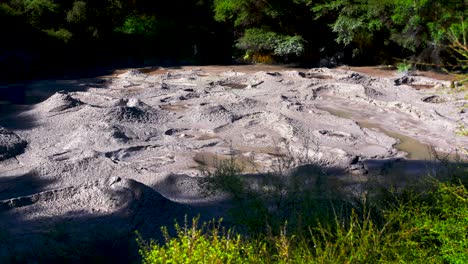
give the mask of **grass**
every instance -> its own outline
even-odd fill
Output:
[[[407,73],[412,69],[412,65],[411,64],[406,62],[406,61],[402,62],[401,62],[396,65],[397,69],[398,72],[401,73]]]
[[[225,230],[221,221],[213,221],[209,223],[201,224],[195,219],[181,227],[176,225],[177,235],[171,238],[166,230],[166,243],[160,244],[138,238],[143,263],[388,263],[468,263],[468,172],[465,165],[461,165],[461,170],[449,175],[444,182],[430,178],[419,184],[417,189],[409,187],[399,192],[384,190],[357,199],[344,195],[324,195],[318,175],[322,172],[308,168],[288,174],[288,181],[282,175],[268,174],[262,181],[250,182],[239,174],[240,170],[233,162],[225,161],[219,165],[216,171],[210,173],[202,183],[211,193],[216,190],[229,193],[235,202],[234,208],[236,224],[233,229]]]
[[[468,128],[463,124],[459,124],[456,131],[456,135],[461,136],[468,136]]]

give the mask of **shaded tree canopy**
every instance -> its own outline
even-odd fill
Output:
[[[399,59],[408,59],[421,65],[460,67],[458,59],[462,57],[452,48],[457,39],[462,45],[466,34],[465,24],[468,13],[468,0],[276,0],[176,0],[170,1],[124,0],[7,0],[0,3],[0,24],[3,40],[0,44],[0,66],[2,70],[1,78],[17,79],[28,78],[43,74],[47,71],[56,72],[66,68],[157,64],[182,62],[187,63],[231,63],[237,60],[249,62],[255,61],[300,62],[315,65],[322,59],[332,57],[339,53],[344,54],[344,62],[350,64],[391,63]]]

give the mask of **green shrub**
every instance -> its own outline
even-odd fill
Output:
[[[275,172],[255,175],[241,175],[242,169],[236,164],[234,159],[218,162],[216,170],[212,172],[205,170],[205,176],[200,178],[199,183],[207,196],[219,193],[225,193],[231,197],[233,205],[230,210],[230,216],[240,230],[244,230],[253,236],[260,236],[268,232],[277,235],[281,228],[285,227],[296,234],[303,235],[309,232],[309,226],[317,224],[317,219],[330,221],[334,219],[336,213],[343,215],[349,215],[352,201],[348,200],[338,192],[332,194],[327,183],[325,174],[317,165],[305,165],[294,169],[290,168],[299,161],[283,158],[276,166]],[[334,208],[329,207],[332,201]]]
[[[409,63],[405,62],[402,62],[397,64],[397,71],[401,73],[403,72],[403,73],[407,72],[406,73],[410,71],[412,67],[413,66]]]
[[[237,41],[236,47],[240,49],[245,50],[247,54],[251,54],[272,53],[278,56],[288,56],[293,55],[300,56],[304,51],[304,41],[302,37],[298,36],[288,36],[279,34],[275,32],[262,29],[256,28],[245,29],[244,36]]]
[[[295,35],[297,36],[283,36],[277,43],[274,50],[274,54],[280,56],[284,56],[293,55],[300,56],[304,51],[304,39],[300,36]]]
[[[457,128],[456,133],[457,135],[462,136],[468,136],[468,129],[464,124],[460,123]]]
[[[389,217],[395,220],[395,225],[399,228],[395,228],[392,234],[395,238],[394,253],[400,260],[422,260],[426,259],[432,263],[467,263],[468,259],[468,192],[465,185],[461,183],[441,183],[437,182],[435,191],[427,194],[421,194],[415,199],[413,199],[393,210],[389,212]]]
[[[177,237],[169,237],[166,230],[166,243],[161,245],[152,241],[148,243],[139,238],[140,252],[144,263],[389,263],[468,263],[468,191],[466,187],[468,173],[461,164],[462,173],[446,178],[451,181],[443,182],[433,180],[418,184],[419,189],[405,189],[399,192],[386,191],[377,196],[367,196],[367,200],[360,203],[350,199],[345,205],[351,210],[339,210],[336,200],[328,200],[328,210],[333,213],[333,217],[322,211],[327,209],[320,197],[321,189],[303,189],[305,177],[296,182],[282,178],[282,183],[273,178],[266,181],[255,181],[239,176],[240,171],[233,161],[221,163],[215,171],[208,174],[208,179],[201,184],[210,192],[217,191],[229,192],[244,210],[243,222],[237,222],[236,229],[243,223],[255,227],[237,233],[232,230],[224,232],[219,222],[198,226],[196,219],[191,226],[186,225],[182,228],[176,225]],[[304,197],[302,193],[288,193],[292,190],[301,190],[313,195]],[[283,205],[270,210],[276,203],[286,201]],[[312,216],[315,221],[299,221]],[[295,205],[291,198],[295,194],[298,198]],[[311,207],[310,204],[321,204],[321,207]],[[284,216],[298,215],[292,219]]]
[[[73,36],[73,34],[69,31],[65,29],[62,28],[58,30],[49,29],[51,30],[44,30],[44,32],[51,36],[61,40],[64,42],[68,42]]]
[[[159,27],[159,21],[153,16],[137,15],[133,14],[128,16],[121,27],[117,28],[116,31],[128,34],[147,35],[147,36],[156,34]]]
[[[194,219],[191,226],[186,225],[182,228],[176,224],[177,235],[175,238],[171,238],[167,235],[167,231],[164,231],[166,236],[166,244],[161,246],[153,241],[148,244],[139,237],[137,241],[140,245],[140,253],[144,263],[227,263],[262,263],[263,261],[265,246],[261,244],[256,244],[252,242],[246,242],[242,240],[240,235],[236,235],[231,232],[223,232],[218,229],[218,224],[213,222],[211,228],[207,225],[199,226],[198,221]]]

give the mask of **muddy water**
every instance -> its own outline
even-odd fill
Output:
[[[336,116],[344,118],[353,120],[361,127],[370,129],[377,130],[391,137],[399,140],[399,142],[393,147],[408,154],[406,157],[410,160],[429,160],[433,158],[432,150],[430,146],[419,141],[415,139],[405,135],[385,129],[380,125],[375,123],[370,122],[361,117],[359,117],[351,112],[332,108],[323,106],[322,106],[316,108],[326,111]]]

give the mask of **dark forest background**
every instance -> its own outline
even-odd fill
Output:
[[[0,0],[0,82],[7,83],[38,78],[59,77],[84,74],[104,69],[123,67],[161,66],[187,64],[220,64],[260,62],[265,63],[293,63],[310,66],[334,66],[340,63],[356,65],[408,63],[421,68],[463,70],[468,52],[466,42],[468,7],[468,0],[273,0],[49,0]]]

